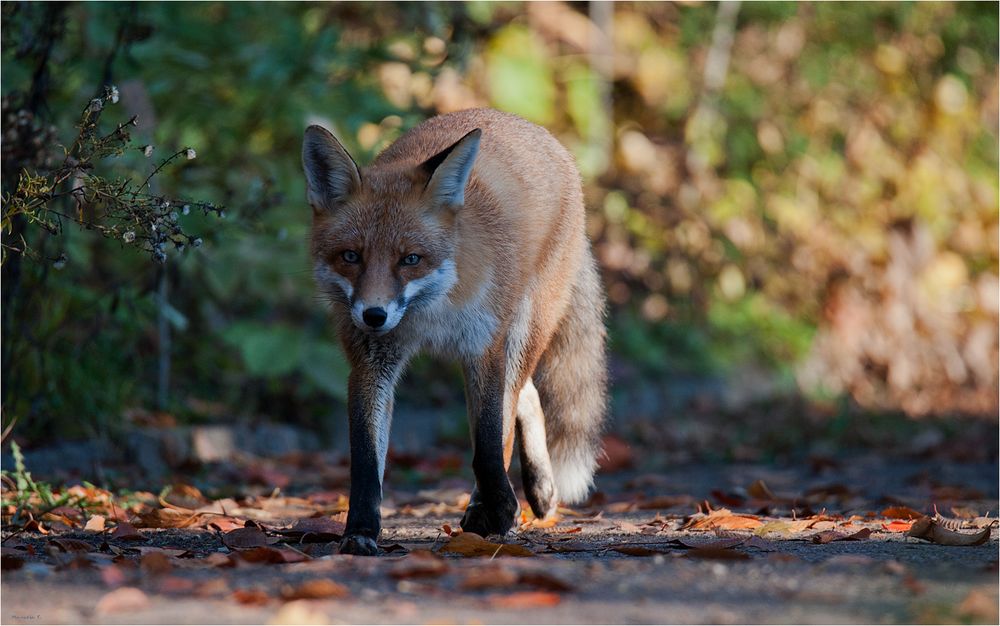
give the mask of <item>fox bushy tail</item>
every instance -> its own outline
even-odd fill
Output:
[[[558,329],[540,360],[533,375],[545,419],[546,438],[558,499],[566,503],[579,502],[586,498],[593,484],[593,476],[601,449],[601,436],[607,408],[606,333],[604,322],[605,300],[600,278],[590,250],[576,278],[567,312]]]

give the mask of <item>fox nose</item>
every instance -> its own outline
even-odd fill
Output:
[[[377,307],[373,307],[365,310],[362,316],[365,323],[373,328],[379,328],[383,326],[387,318],[387,313],[383,308]]]

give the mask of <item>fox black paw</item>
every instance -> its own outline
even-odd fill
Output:
[[[511,528],[519,512],[519,504],[514,496],[499,505],[491,506],[484,502],[470,502],[461,521],[461,527],[466,532],[472,532],[484,537],[494,534],[505,535]]]
[[[379,550],[375,540],[366,536],[360,535],[351,535],[343,538],[340,544],[339,551],[340,554],[348,554],[364,556],[376,556]]]

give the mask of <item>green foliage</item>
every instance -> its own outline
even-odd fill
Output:
[[[5,470],[0,471],[5,485],[4,496],[0,504],[5,509],[11,507],[17,511],[14,517],[14,523],[18,522],[21,515],[25,510],[37,503],[45,510],[51,510],[67,504],[73,499],[69,493],[55,494],[51,484],[44,482],[36,482],[27,470],[23,454],[16,442],[11,441],[11,450],[15,463],[15,468],[13,472]]]
[[[839,310],[838,302],[855,303],[911,363],[940,363],[940,357],[910,354],[922,333],[885,329],[886,293],[931,294],[907,301],[911,318],[925,320],[961,354],[981,340],[991,361],[996,335],[973,341],[975,324],[996,321],[986,302],[996,277],[997,139],[995,120],[996,3],[743,3],[736,22],[727,75],[717,94],[704,93],[704,65],[716,26],[716,5],[616,4],[610,28],[615,51],[608,83],[591,65],[588,13],[581,4],[449,3],[418,5],[263,3],[4,4],[3,89],[30,95],[44,42],[52,39],[45,104],[31,122],[33,134],[52,147],[71,145],[80,108],[102,84],[118,84],[122,101],[103,112],[118,126],[138,114],[140,125],[121,127],[165,156],[195,147],[198,159],[159,171],[157,191],[136,190],[172,205],[144,205],[143,214],[169,220],[178,195],[228,207],[225,221],[195,211],[177,218],[183,232],[200,233],[206,245],[158,265],[124,245],[122,223],[110,220],[112,240],[78,227],[27,239],[40,258],[64,263],[26,263],[4,339],[25,337],[4,377],[4,411],[20,417],[19,436],[97,434],[111,431],[125,406],[153,404],[160,346],[158,315],[170,325],[173,365],[168,410],[194,418],[206,402],[315,425],[343,400],[347,370],[313,286],[306,243],[309,221],[298,157],[303,126],[317,121],[334,130],[362,165],[402,132],[437,112],[485,104],[518,113],[550,128],[576,155],[584,176],[593,239],[611,299],[610,322],[615,359],[652,375],[726,372],[748,362],[799,373],[807,362],[879,362],[882,356],[840,355],[836,347],[872,344],[834,336],[859,309]],[[24,189],[42,198],[58,164],[32,154]],[[148,175],[153,163],[132,149],[112,160],[121,164],[106,181]],[[443,368],[417,365],[405,381],[412,396],[430,393]],[[890,285],[886,268],[923,244],[925,231],[931,242],[923,265],[894,272],[904,282]],[[821,374],[834,390],[886,389]],[[927,370],[915,385],[928,388],[951,379],[939,370]],[[969,363],[965,381],[996,380]],[[903,390],[884,394],[891,405],[902,406]],[[950,407],[941,390],[927,406]],[[150,252],[151,230],[134,233]],[[85,189],[109,189],[89,180]]]

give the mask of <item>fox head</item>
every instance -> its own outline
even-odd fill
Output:
[[[321,289],[331,296],[333,301],[347,307],[354,326],[377,335],[388,333],[400,323],[406,312],[443,298],[458,280],[454,260],[456,213],[464,203],[466,186],[478,151],[481,132],[478,128],[417,166],[377,165],[362,171],[338,140],[321,126],[310,126],[305,133],[302,158],[307,184],[307,198],[313,210],[311,250],[316,278]]]

